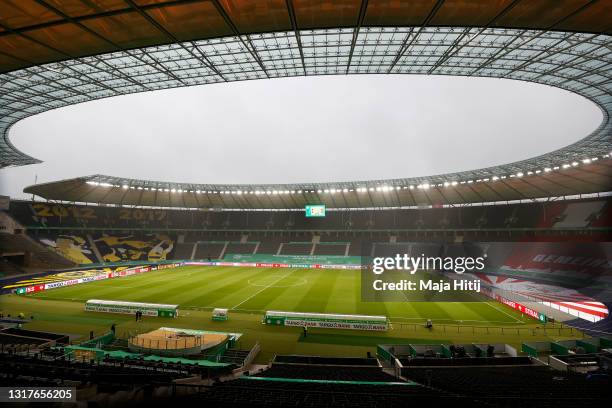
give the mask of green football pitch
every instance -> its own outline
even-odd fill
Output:
[[[242,346],[249,347],[258,341],[262,346],[262,355],[268,357],[276,353],[306,353],[324,355],[363,355],[367,351],[375,351],[375,344],[399,342],[437,343],[446,342],[505,342],[519,346],[524,339],[532,341],[550,338],[570,338],[579,334],[574,331],[543,331],[540,324],[498,303],[479,296],[463,302],[406,300],[399,302],[361,302],[360,271],[352,270],[185,266],[50,290],[26,296],[9,295],[0,297],[0,309],[5,313],[23,313],[34,318],[28,327],[83,336],[91,330],[100,333],[108,329],[112,323],[117,324],[119,334],[161,327],[200,328],[244,333]],[[306,339],[301,338],[301,328],[264,326],[261,322],[265,310],[378,315],[388,316],[392,324],[391,330],[385,333],[342,330],[315,329]],[[95,299],[178,304],[180,316],[176,319],[158,318],[147,318],[142,322],[135,322],[132,316],[83,311],[83,305],[87,299]],[[224,322],[211,322],[211,310],[215,307],[229,309],[230,320]],[[423,323],[430,318],[435,324],[433,330],[424,329]]]

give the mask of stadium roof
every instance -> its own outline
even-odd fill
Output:
[[[606,0],[362,0],[3,0],[0,4],[0,73],[45,63],[104,53],[178,42],[266,32],[293,31],[308,29],[407,26],[431,26],[494,27],[598,33],[610,34],[612,5]]]
[[[445,175],[421,178],[361,182],[261,185],[236,185],[228,186],[147,181],[97,175],[30,186],[23,191],[53,200],[134,206],[173,207],[190,208],[303,209],[306,204],[325,204],[331,208],[389,207],[430,205],[455,205],[557,197],[609,191],[612,160],[609,155],[598,160],[573,163],[529,172],[482,179],[452,180]]]
[[[544,178],[539,172],[589,160],[606,158],[612,149],[610,112],[612,108],[612,2],[580,0],[414,0],[405,2],[394,0],[211,0],[193,1],[111,0],[84,1],[34,0],[13,0],[0,3],[0,73],[0,167],[31,164],[39,161],[15,149],[8,139],[8,129],[19,120],[47,110],[106,97],[176,87],[234,81],[305,75],[380,73],[432,74],[493,77],[530,81],[562,88],[587,97],[600,106],[605,117],[597,130],[571,146],[531,159],[478,170],[429,177],[368,182],[366,188],[455,183],[530,174]],[[564,190],[582,193],[610,190],[610,168],[604,165],[600,179],[594,184],[566,177],[555,180],[564,187],[542,189],[547,192]],[[204,191],[274,190],[275,186],[247,186],[215,185]],[[77,201],[68,191],[62,199],[43,185],[25,189],[47,198]],[[314,184],[310,190],[343,189],[352,183]],[[147,181],[127,180],[128,187],[143,187]],[[571,168],[577,178],[587,177],[584,171]],[[535,188],[525,196],[544,194]],[[283,191],[299,190],[287,186]]]

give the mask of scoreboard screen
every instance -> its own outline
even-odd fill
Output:
[[[325,205],[306,205],[305,208],[305,214],[307,218],[314,217],[325,217],[326,215],[326,209]]]

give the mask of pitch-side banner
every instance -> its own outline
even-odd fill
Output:
[[[148,272],[153,270],[177,267],[183,265],[180,263],[175,263],[171,264],[163,265],[163,268],[159,268],[159,266],[145,266],[132,268],[119,271],[109,272],[101,272],[97,275],[62,281],[17,288],[15,291],[16,294],[28,294],[56,288],[70,286],[89,282],[109,279],[128,276]]]
[[[276,263],[242,262],[206,262],[194,261],[192,262],[188,261],[183,264],[186,265],[209,266],[220,266],[243,267],[273,268],[292,268],[315,269],[360,269],[361,265],[347,265],[343,264],[339,265],[327,264],[290,263]]]
[[[123,314],[134,314],[135,312],[134,308],[123,306],[111,306],[97,305],[85,304],[85,311],[96,312],[101,312]],[[144,308],[139,310],[141,313],[147,316],[158,316],[158,310]]]
[[[284,322],[284,326],[311,327],[335,329],[348,329],[359,330],[380,331],[384,331],[388,330],[388,326],[385,324],[377,324],[360,322],[336,321],[316,320],[310,319],[306,320],[302,319],[293,319],[287,318]]]
[[[502,304],[514,309],[532,318],[540,321],[545,323],[548,320],[546,315],[528,307],[522,304],[505,298],[500,295],[495,293],[488,288],[483,288],[482,291],[483,294],[497,301]]]

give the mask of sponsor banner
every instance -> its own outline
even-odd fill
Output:
[[[295,268],[314,268],[318,267],[317,265],[299,264],[291,264],[290,267]]]
[[[247,263],[245,262],[268,264],[304,264],[313,265],[317,264],[322,265],[361,265],[361,257],[357,256],[331,255],[281,255],[259,254],[226,254],[222,260],[226,262],[230,262]],[[345,245],[348,243],[339,243]]]
[[[129,276],[150,271],[155,270],[155,267],[147,266],[142,267],[138,267],[112,272],[102,272],[96,275],[92,275],[81,278],[35,285],[19,288],[15,290],[15,294],[26,294],[62,287],[70,286],[89,282],[109,279],[113,278]],[[181,263],[175,263],[170,266],[164,265],[164,268],[181,266]]]
[[[255,263],[255,267],[274,268],[286,268],[290,267],[290,264],[278,263]],[[233,265],[238,266],[249,266],[252,264],[248,263],[236,263]]]
[[[182,264],[182,265],[189,266],[215,266],[219,264],[215,262],[193,261],[187,261]]]
[[[182,265],[180,264],[182,263],[174,263],[170,264],[163,264],[157,265],[152,267],[151,270],[158,270],[174,268]]]
[[[45,285],[43,284],[38,284],[40,285],[35,285],[27,287],[22,287],[18,288],[15,292],[17,294],[26,294],[33,293],[45,290]]]
[[[519,303],[505,298],[487,289],[482,288],[481,292],[491,298],[526,315],[534,319],[538,320],[542,322],[547,322],[547,317],[546,315]]]
[[[499,275],[476,274],[491,286],[508,293],[508,292],[536,302],[548,307],[552,308],[588,321],[595,322],[607,318],[609,314],[608,309],[605,304],[599,301],[593,297],[582,293],[578,290],[547,283],[535,282],[528,280]],[[600,295],[598,292],[590,291],[594,293],[599,299]]]
[[[45,290],[61,287],[68,286],[76,285],[77,284],[82,283],[83,278],[79,279],[76,279],[64,281],[56,282],[45,284]]]
[[[244,267],[273,268],[291,268],[314,269],[352,269],[356,270],[361,269],[361,265],[331,264],[326,264],[290,263],[271,263],[259,262],[255,263],[249,262],[226,262],[222,261],[218,262],[200,262],[198,261],[194,262],[188,261],[182,264],[185,265],[208,266],[221,266]]]
[[[120,271],[117,271],[113,273],[113,277],[128,276],[150,271],[152,267],[148,266],[145,266],[147,267],[140,267],[128,269]]]
[[[388,330],[388,319],[384,316],[350,315],[315,313],[285,312],[283,311],[267,311],[262,322],[268,325],[300,327],[310,327],[336,329],[347,329],[377,331],[384,331]]]
[[[44,284],[39,284],[41,285],[36,285],[31,287],[25,288],[26,293],[31,293],[41,291],[45,289]]]
[[[337,329],[369,330],[370,331],[384,331],[388,330],[387,324],[360,322],[338,321],[305,319],[285,319],[284,324],[286,326],[309,327]]]
[[[121,314],[135,314],[136,309],[132,307],[113,305],[115,306],[105,305],[97,305],[85,304],[85,311],[96,312],[116,313]],[[142,308],[137,310],[142,312],[143,315],[150,316],[158,316],[158,310]]]
[[[357,270],[361,270],[363,266],[359,265],[317,265],[319,266],[314,266],[316,267],[324,269],[344,269]]]
[[[85,311],[127,314],[136,314],[137,312],[141,312],[145,315],[149,316],[170,317],[176,317],[178,314],[178,305],[158,304],[134,302],[111,301],[90,299],[85,303]]]

